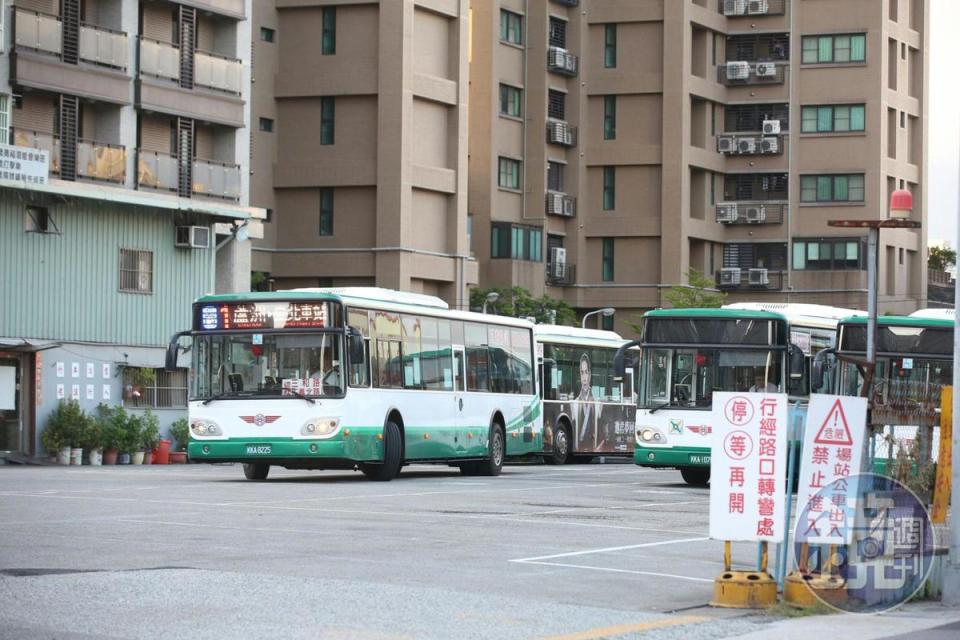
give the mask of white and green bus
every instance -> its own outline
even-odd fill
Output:
[[[625,346],[641,346],[639,397],[636,422],[635,463],[645,467],[678,469],[688,484],[703,485],[709,483],[713,393],[725,391],[787,393],[791,399],[791,425],[796,422],[796,402],[804,413],[810,391],[810,361],[817,352],[835,345],[837,322],[852,311],[812,305],[777,304],[773,305],[746,304],[716,309],[690,309],[654,310],[644,315],[641,339]]]
[[[469,475],[498,475],[506,456],[540,455],[543,447],[540,402],[537,395],[533,324],[523,320],[451,310],[436,297],[371,288],[303,289],[285,291],[205,296],[193,303],[193,329],[175,335],[168,350],[167,367],[174,366],[181,339],[192,338],[192,360],[189,395],[190,459],[195,462],[240,462],[248,479],[265,480],[272,465],[292,469],[356,469],[377,480],[392,480],[406,463],[421,462],[449,464]]]

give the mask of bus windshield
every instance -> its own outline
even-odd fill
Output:
[[[344,392],[344,380],[342,375],[341,334],[325,332],[321,333],[266,333],[203,335],[195,336],[192,390],[192,400],[203,400],[215,397],[232,398],[252,398],[296,396],[315,397],[341,396]]]
[[[673,407],[710,409],[713,393],[718,391],[779,393],[782,389],[781,366],[782,353],[771,350],[729,350],[690,348],[664,348],[648,347],[644,349],[642,377],[645,383],[640,405],[646,409]]]

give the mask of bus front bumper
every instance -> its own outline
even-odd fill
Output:
[[[383,461],[382,428],[372,429],[350,429],[348,436],[342,432],[329,439],[303,440],[280,437],[232,438],[225,440],[191,440],[188,447],[188,457],[193,462],[263,462],[282,466],[286,462],[300,461],[305,462],[314,461],[321,467],[325,461],[346,463]]]
[[[711,448],[689,447],[685,448],[675,447],[668,448],[660,447],[645,447],[637,445],[634,454],[634,460],[637,465],[645,467],[664,468],[695,467],[710,467]]]

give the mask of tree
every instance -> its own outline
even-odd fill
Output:
[[[544,295],[539,298],[534,298],[529,291],[522,287],[502,288],[494,288],[485,289],[472,289],[470,299],[470,308],[477,311],[481,310],[489,293],[496,291],[500,296],[496,303],[488,304],[487,309],[488,313],[499,315],[524,318],[529,317],[534,317],[538,323],[566,325],[571,326],[576,325],[576,317],[574,311],[566,302]]]
[[[956,265],[957,259],[957,254],[956,250],[950,249],[947,245],[939,246],[935,245],[928,248],[928,268],[937,271],[945,271],[950,267]]]
[[[664,298],[673,308],[717,308],[723,306],[727,298],[727,293],[716,291],[714,282],[697,269],[691,268],[685,274],[689,283],[688,285],[676,285],[664,294]]]

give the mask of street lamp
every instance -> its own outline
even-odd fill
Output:
[[[482,314],[487,314],[487,304],[493,305],[499,300],[500,296],[499,292],[489,292],[486,296],[483,306]]]
[[[605,317],[613,316],[615,312],[615,308],[608,307],[589,312],[583,316],[581,324],[582,328],[586,328],[586,322],[587,318],[593,315],[601,314]]]

